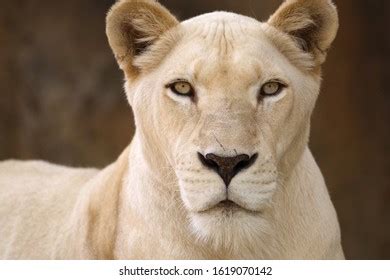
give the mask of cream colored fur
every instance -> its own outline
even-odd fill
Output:
[[[344,257],[340,242],[340,232],[336,214],[321,173],[308,147],[310,119],[320,88],[320,67],[336,34],[338,26],[336,8],[327,0],[304,0],[286,1],[266,24],[233,13],[219,12],[203,15],[180,23],[163,7],[153,0],[123,1],[114,5],[107,17],[107,33],[110,44],[121,68],[125,72],[127,97],[133,109],[137,129],[133,140],[117,161],[103,170],[66,168],[42,162],[7,161],[0,163],[0,258],[14,259],[340,259]],[[202,165],[197,156],[198,152],[228,156],[259,153],[253,166],[236,175],[227,190],[218,174]],[[191,83],[196,93],[194,99],[176,95],[166,85],[177,79],[184,79]],[[259,90],[264,83],[273,79],[281,80],[288,86],[277,96],[259,98]],[[241,207],[232,210],[214,206],[227,197]]]

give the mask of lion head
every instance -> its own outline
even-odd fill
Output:
[[[290,173],[307,145],[311,115],[320,89],[320,67],[336,34],[338,26],[336,9],[329,0],[287,0],[265,24],[249,17],[226,12],[214,12],[180,22],[165,8],[153,0],[123,0],[114,5],[107,17],[107,36],[116,58],[126,77],[126,91],[129,102],[133,109],[137,128],[136,135],[142,142],[142,153],[153,170],[160,176],[174,180],[166,186],[177,189],[189,218],[193,232],[204,239],[214,239],[218,244],[238,235],[251,239],[257,231],[265,231],[267,227],[263,214],[271,204],[273,196],[283,188],[283,178]]]

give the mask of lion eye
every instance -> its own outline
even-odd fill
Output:
[[[279,94],[281,91],[285,86],[282,84],[278,82],[267,82],[266,85],[265,83],[261,89],[261,95],[266,96],[271,96]]]
[[[192,85],[187,82],[183,81],[179,81],[170,85],[169,87],[175,94],[185,96],[192,96],[193,94],[193,90]]]

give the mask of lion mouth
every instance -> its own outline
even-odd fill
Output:
[[[225,200],[224,200],[220,202],[215,206],[213,207],[220,207],[228,209],[239,207],[240,208],[243,208],[231,200],[227,199]]]
[[[232,213],[241,211],[244,212],[252,213],[255,212],[244,207],[229,199],[224,199],[226,200],[221,201],[217,204],[210,208],[202,212],[219,211],[220,211],[228,213]]]

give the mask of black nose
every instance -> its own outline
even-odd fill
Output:
[[[234,176],[244,169],[249,168],[256,160],[258,155],[257,153],[250,157],[249,155],[243,154],[232,157],[221,157],[214,154],[208,154],[204,157],[202,154],[198,153],[199,158],[203,165],[217,172],[223,180],[227,188]]]

